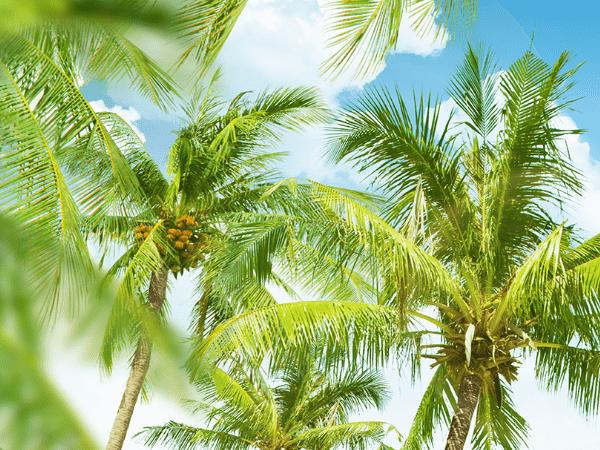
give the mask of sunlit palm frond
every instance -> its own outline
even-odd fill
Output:
[[[553,347],[539,347],[536,356],[536,373],[540,381],[540,385],[551,391],[556,392],[566,384],[570,400],[585,414],[597,414],[600,410],[600,351],[574,347],[566,344]],[[598,328],[598,317],[588,319],[595,321]]]
[[[499,405],[495,395],[491,394],[485,394],[480,398],[478,406],[472,443],[475,450],[491,450],[498,448],[509,450],[527,449],[530,427],[522,416],[516,411],[515,406],[512,400],[512,391],[502,381],[502,404]]]
[[[355,78],[365,77],[377,73],[385,64],[387,57],[398,45],[401,25],[405,24],[423,38],[431,32],[432,28],[437,27],[437,32],[432,40],[443,39],[446,31],[454,38],[464,36],[477,14],[477,2],[449,0],[439,2],[427,1],[375,0],[362,1],[344,0],[331,0],[324,3],[324,7],[327,14],[325,33],[328,38],[327,45],[334,54],[320,65],[323,72],[335,79],[345,72],[349,72]],[[436,17],[442,17],[438,26],[433,22]]]
[[[394,0],[372,0],[361,2],[342,0],[325,2],[325,9],[329,16],[324,32],[329,35],[327,46],[335,51],[333,56],[322,64],[321,70],[335,78],[352,67],[354,77],[359,78],[376,72],[383,66],[390,51],[394,49],[397,43],[401,21],[407,8],[407,2]]]
[[[56,130],[47,128],[47,123],[39,122],[42,118],[32,105],[34,98],[40,94],[55,95],[65,94],[60,87],[62,73],[50,66],[40,74],[41,81],[27,70],[37,72],[30,64],[32,58],[36,62],[43,58],[23,40],[18,38],[4,43],[0,57],[0,89],[2,93],[0,103],[0,134],[3,144],[1,197],[8,210],[16,214],[23,226],[29,229],[32,273],[39,294],[47,297],[46,313],[55,312],[59,295],[70,292],[73,300],[80,300],[85,296],[91,269],[87,248],[78,227],[79,211],[54,153]],[[18,56],[29,52],[30,59],[23,62],[18,61]],[[72,313],[77,307],[77,301],[72,304]],[[36,89],[26,90],[33,83]]]
[[[193,450],[199,448],[222,449],[241,450],[245,450],[252,447],[252,443],[238,436],[232,434],[194,427],[171,421],[162,426],[152,427],[147,427],[140,433],[136,435],[143,444],[152,448],[158,444],[168,445],[168,448],[180,450]]]
[[[184,35],[184,41],[187,48],[179,60],[179,66],[192,55],[200,66],[200,76],[209,68],[216,58],[246,5],[247,0],[187,0],[178,12],[178,19],[175,24],[175,28]]]
[[[418,408],[409,433],[403,443],[401,450],[421,450],[424,448],[432,449],[433,441],[433,434],[437,426],[441,424],[448,425],[451,420],[451,411],[450,407],[454,407],[456,402],[456,395],[455,390],[448,377],[446,367],[442,365],[438,367],[423,396]]]
[[[366,360],[375,364],[384,360],[393,347],[397,316],[394,309],[359,303],[329,302],[314,301],[288,303],[241,314],[223,323],[209,336],[194,349],[189,362],[189,368],[192,379],[197,375],[199,365],[205,361],[218,361],[230,355],[238,354],[246,359],[255,361],[259,356],[272,352],[277,346],[281,348],[313,342],[321,336],[330,336],[339,348],[340,352],[355,358],[360,354]]]
[[[383,422],[354,422],[311,429],[299,433],[293,441],[304,448],[343,448],[364,450],[371,447],[375,444],[382,443],[388,431],[389,425]]]

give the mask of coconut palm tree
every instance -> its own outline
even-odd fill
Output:
[[[389,201],[379,217],[373,207],[352,200],[342,192],[313,183],[312,193],[327,212],[330,233],[284,237],[275,223],[263,222],[263,229],[282,234],[279,253],[273,248],[273,261],[293,268],[293,258],[285,256],[290,246],[303,247],[314,263],[309,286],[327,280],[324,260],[332,262],[338,280],[354,290],[337,289],[338,302],[319,302],[312,311],[303,303],[290,303],[254,311],[221,324],[193,353],[194,360],[218,360],[223,352],[250,358],[267,351],[279,354],[281,342],[306,342],[328,334],[328,354],[366,355],[370,363],[381,362],[396,352],[413,363],[413,373],[418,372],[421,355],[433,359],[436,372],[425,394],[403,448],[416,449],[432,443],[433,430],[443,422],[450,426],[446,449],[462,449],[476,409],[474,448],[520,448],[526,440],[528,425],[515,409],[507,385],[516,379],[518,358],[535,352],[537,374],[543,384],[555,389],[569,376],[568,390],[577,405],[586,413],[598,413],[600,402],[598,311],[599,235],[582,243],[570,226],[554,222],[549,211],[580,192],[583,184],[559,142],[580,130],[561,129],[556,123],[560,113],[571,103],[566,97],[575,69],[567,70],[568,54],[564,53],[552,67],[528,52],[505,72],[496,72],[491,55],[470,49],[450,84],[450,95],[467,117],[458,132],[452,129],[452,118],[441,118],[441,102],[416,98],[412,113],[399,95],[380,88],[368,91],[355,103],[347,106],[331,130],[331,157],[336,161],[347,159],[367,174]],[[371,304],[342,302],[363,285],[371,284]],[[236,259],[244,259],[243,246],[230,249]],[[299,250],[294,259],[303,259]],[[255,340],[250,342],[247,327]],[[271,323],[271,327],[253,325]]]
[[[211,95],[192,103],[188,109],[189,123],[178,132],[178,137],[170,150],[166,178],[148,155],[139,139],[119,117],[113,114],[102,114],[105,126],[121,140],[117,142],[145,195],[138,209],[140,213],[131,220],[126,215],[109,217],[108,224],[97,221],[92,215],[86,219],[86,229],[108,250],[116,245],[127,249],[109,271],[109,277],[121,276],[120,286],[109,318],[101,349],[101,365],[111,370],[114,354],[131,340],[137,345],[125,391],[111,433],[107,449],[121,448],[149,367],[153,341],[160,337],[158,320],[164,305],[169,271],[176,277],[184,271],[198,268],[199,274],[208,273],[209,257],[227,238],[227,225],[234,213],[265,211],[273,202],[259,202],[264,191],[271,183],[272,165],[280,159],[281,153],[267,153],[265,148],[285,130],[294,130],[306,125],[324,120],[326,111],[316,91],[310,88],[295,88],[262,93],[252,103],[243,94],[234,99],[225,110]],[[206,311],[207,305],[218,293],[218,273],[215,280],[205,275],[200,282],[204,291],[198,309]],[[69,167],[75,171],[87,170],[78,158],[69,161]]]
[[[91,265],[86,244],[79,230],[80,214],[94,216],[99,223],[106,214],[125,214],[134,210],[143,193],[113,137],[79,90],[80,84],[89,79],[115,80],[127,77],[131,81],[132,89],[148,97],[163,108],[169,107],[177,96],[177,87],[167,74],[122,34],[122,26],[111,27],[97,17],[78,20],[57,20],[28,24],[0,35],[0,134],[2,178],[0,200],[30,231],[32,257],[30,263],[37,291],[47,297],[44,316],[48,317],[62,307],[58,299],[71,299],[70,312],[74,315],[79,307],[78,301],[90,297]],[[69,160],[79,159],[89,170],[77,173],[66,167]]]
[[[200,428],[171,421],[162,426],[148,427],[138,435],[143,443],[151,447],[159,443],[174,449],[208,448],[216,450],[225,449],[257,449],[266,450],[293,449],[324,449],[351,448],[364,449],[373,444],[378,444],[380,448],[390,448],[382,444],[384,436],[395,427],[381,422],[349,422],[350,416],[370,407],[382,408],[390,394],[381,374],[372,370],[349,370],[344,373],[327,373],[320,370],[312,359],[298,358],[292,355],[286,363],[268,377],[264,376],[260,369],[243,369],[237,364],[232,364],[228,371],[214,369],[211,375],[198,384],[198,390],[207,401],[189,401],[194,411],[205,414],[206,427]]]
[[[458,386],[457,402],[446,446],[447,450],[462,449],[478,402],[478,424],[473,441],[481,447],[494,443],[512,447],[523,441],[526,427],[511,405],[498,411],[507,393],[502,380],[509,383],[517,379],[517,354],[538,347],[537,371],[552,380],[561,374],[549,370],[547,354],[561,350],[593,355],[600,343],[596,325],[598,308],[597,291],[598,237],[579,244],[571,228],[553,221],[549,210],[582,191],[580,175],[558,143],[566,136],[582,132],[558,128],[556,120],[569,102],[565,97],[576,69],[565,70],[569,55],[564,52],[551,68],[529,51],[503,74],[495,71],[492,55],[470,50],[450,84],[449,94],[468,118],[461,124],[469,130],[458,136],[450,132],[451,121],[441,121],[440,104],[420,101],[411,116],[401,97],[376,89],[346,109],[333,130],[332,158],[352,160],[360,170],[376,176],[378,186],[391,200],[383,215],[390,224],[405,232],[438,259],[455,282],[453,290],[430,297],[424,303],[438,310],[442,338],[437,353],[424,355],[434,360],[433,367],[440,366],[447,382]],[[587,412],[598,407],[597,399],[580,397],[582,392],[597,392],[600,386],[585,376],[571,381],[571,390],[579,396],[579,404]],[[415,286],[411,295],[420,298],[426,295]],[[426,408],[434,408],[443,399],[430,400]],[[495,420],[487,425],[485,418],[495,414]]]

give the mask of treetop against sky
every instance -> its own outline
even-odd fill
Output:
[[[418,37],[406,27],[402,27],[397,50],[378,74],[357,80],[345,75],[331,83],[319,75],[318,68],[324,58],[323,39],[320,33],[324,15],[316,0],[250,0],[217,60],[222,71],[217,90],[227,100],[247,90],[262,91],[265,87],[315,85],[323,90],[332,108],[356,100],[366,87],[384,85],[393,90],[395,85],[404,97],[411,96],[413,91],[437,94],[442,100],[442,114],[448,114],[454,105],[445,91],[448,80],[465,53],[465,40],[454,42],[445,35],[433,42],[430,35]],[[498,59],[498,66],[505,69],[528,48],[551,64],[565,48],[573,51],[572,65],[586,61],[575,77],[577,83],[570,97],[584,97],[574,105],[576,110],[559,117],[561,126],[569,128],[587,128],[587,135],[567,137],[568,149],[576,165],[587,177],[587,189],[578,209],[571,207],[565,217],[583,229],[586,236],[599,232],[600,212],[591,206],[600,202],[600,143],[598,87],[600,80],[600,67],[598,6],[591,2],[523,2],[496,0],[481,0],[478,21],[470,41],[492,47]],[[169,147],[177,137],[171,132],[180,126],[175,113],[166,114],[154,105],[134,94],[128,84],[92,83],[83,87],[84,95],[98,111],[112,110],[134,125],[154,158],[163,169]],[[52,375],[72,399],[87,422],[98,426],[93,431],[104,441],[126,375],[117,368],[112,378],[97,386],[97,372],[86,365],[64,363],[72,357],[62,349],[54,349],[50,362]],[[558,398],[534,397],[529,390],[534,383],[531,366],[524,365],[521,380],[514,388],[519,408],[533,427],[533,448],[591,448],[594,444],[594,422],[587,422],[573,410],[565,409],[565,416],[575,430],[578,440],[555,434],[560,428],[549,414],[569,402],[563,392]],[[323,159],[323,130],[318,129],[285,138],[279,148],[290,153],[281,168],[286,176],[300,176],[344,187],[365,187],[361,176],[347,165],[328,166]],[[406,434],[421,392],[432,374],[425,373],[423,385],[414,387],[402,385],[402,397],[392,399],[393,407],[384,415],[394,417],[395,424]],[[173,419],[187,421],[183,412],[159,397],[147,408],[142,405],[132,423],[134,433],[143,426]],[[165,67],[170,66],[169,43],[163,37],[134,29],[129,37]],[[173,307],[173,320],[183,327],[187,326],[190,304]],[[176,287],[172,296],[186,298],[193,286],[189,279]],[[79,392],[72,391],[77,373],[88,378]],[[191,73],[185,65],[176,78],[183,84]],[[129,441],[129,449],[144,448]],[[81,401],[88,393],[91,401]]]

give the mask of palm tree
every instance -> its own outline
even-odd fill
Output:
[[[390,394],[381,375],[374,370],[349,370],[344,373],[325,373],[318,368],[313,359],[298,358],[292,355],[286,363],[268,377],[263,376],[260,369],[243,369],[237,364],[232,364],[229,370],[214,369],[210,375],[197,385],[199,391],[208,402],[199,401],[189,402],[195,412],[204,413],[206,420],[206,428],[199,428],[171,421],[162,426],[148,427],[137,435],[143,437],[142,442],[151,447],[160,443],[174,449],[208,448],[216,450],[233,449],[239,450],[257,448],[262,450],[299,449],[334,449],[342,447],[360,449],[366,448],[371,444],[379,444],[381,448],[390,448],[382,444],[383,438],[393,427],[382,422],[349,422],[349,416],[369,407],[382,408]]]
[[[186,49],[179,59],[180,65],[192,55],[198,65],[199,75],[203,75],[215,59],[244,8],[246,1],[220,1],[191,0],[176,10],[162,8],[147,0],[130,0],[115,2],[65,0],[59,3],[42,1],[26,14],[15,13],[10,22],[1,21],[0,77],[2,126],[0,130],[3,148],[11,150],[5,154],[2,190],[9,193],[2,197],[28,226],[41,225],[31,233],[43,236],[32,248],[40,292],[48,296],[46,317],[59,308],[58,293],[69,290],[73,294],[62,297],[83,298],[87,297],[90,264],[85,243],[77,231],[78,214],[99,215],[106,210],[114,195],[123,196],[123,205],[136,196],[144,196],[139,185],[128,185],[123,193],[119,187],[121,181],[133,179],[115,146],[99,118],[79,92],[77,84],[94,79],[113,81],[129,78],[134,89],[165,109],[173,107],[178,89],[168,75],[125,36],[133,16],[135,24],[173,34],[181,39]],[[332,45],[342,45],[325,70],[341,71],[364,50],[367,56],[360,66],[364,72],[382,61],[395,44],[402,15],[409,6],[407,1],[398,6],[386,0],[366,5],[361,2],[332,2],[330,6],[334,9],[332,32],[342,34],[332,38]],[[98,166],[108,170],[102,177],[81,179],[82,174],[63,173],[60,155],[72,152],[87,160],[89,166]],[[444,23],[453,27],[474,15],[475,9],[460,2],[440,2],[436,11],[444,11]],[[417,17],[414,25],[421,30],[426,24]],[[117,212],[133,211],[134,206],[130,203]],[[416,9],[419,14],[428,14],[430,6]],[[80,306],[74,304],[69,308],[74,315]],[[350,27],[346,28],[348,16],[354,18]],[[72,281],[66,274],[79,277]],[[84,192],[74,192],[78,185]],[[79,270],[62,270],[68,266]],[[77,183],[66,183],[76,177]],[[54,283],[55,289],[44,289]],[[94,189],[98,197],[89,194]],[[41,191],[49,195],[36,196]]]
[[[99,224],[107,214],[125,214],[134,210],[143,194],[115,141],[116,137],[109,133],[98,114],[91,107],[79,90],[80,84],[87,79],[116,80],[127,76],[132,84],[132,88],[164,108],[170,107],[177,96],[177,87],[167,74],[122,34],[122,26],[109,26],[95,17],[72,20],[55,18],[4,33],[0,37],[0,144],[2,148],[0,200],[3,206],[17,216],[32,236],[30,248],[33,257],[29,261],[38,293],[42,293],[47,299],[43,316],[48,318],[61,307],[58,297],[71,298],[70,313],[75,316],[80,301],[90,296],[91,264],[86,243],[79,230],[80,214],[94,216]],[[94,168],[96,172],[68,170],[68,160],[77,160],[87,168]]]
[[[555,119],[570,102],[564,98],[576,69],[565,70],[569,55],[564,52],[551,68],[529,51],[503,74],[496,72],[490,52],[483,56],[471,48],[450,84],[449,94],[468,118],[463,124],[469,131],[458,136],[450,131],[451,118],[444,122],[440,118],[440,103],[420,100],[411,116],[401,97],[376,89],[347,108],[332,130],[332,159],[348,159],[377,180],[377,187],[391,199],[383,217],[437,258],[453,281],[452,289],[432,296],[414,285],[405,300],[399,295],[388,300],[397,303],[418,300],[438,310],[440,318],[420,316],[441,330],[442,341],[427,348],[438,348],[437,353],[426,355],[440,371],[435,383],[448,383],[458,388],[457,402],[446,446],[448,450],[463,449],[475,408],[479,405],[474,441],[480,448],[493,442],[511,447],[523,442],[527,426],[509,403],[498,411],[508,393],[501,379],[509,383],[517,379],[517,352],[537,347],[537,371],[554,382],[562,375],[549,367],[548,354],[559,355],[560,351],[594,355],[600,342],[597,330],[597,276],[599,236],[578,245],[571,227],[553,222],[548,208],[560,205],[571,196],[581,193],[582,185],[578,173],[558,144],[563,137],[582,131],[557,129]],[[600,386],[585,376],[570,380],[570,389],[586,412],[598,408],[597,397],[581,398],[582,393],[597,392]],[[423,411],[419,411],[413,431],[404,448],[417,444],[416,433],[422,434]],[[443,401],[440,386],[430,385],[438,397],[429,399],[424,409],[440,408]]]
[[[273,174],[271,167],[282,155],[278,153],[266,153],[265,148],[285,130],[294,130],[306,125],[324,120],[326,112],[316,90],[309,88],[295,88],[262,93],[251,103],[244,93],[232,101],[223,113],[221,104],[208,94],[202,102],[193,102],[187,110],[190,121],[178,134],[168,156],[167,179],[148,155],[139,139],[119,117],[113,114],[102,114],[105,126],[122,139],[117,142],[145,195],[139,215],[131,220],[126,216],[112,216],[100,223],[92,216],[87,218],[86,228],[108,250],[116,244],[128,248],[109,271],[109,277],[118,275],[122,277],[103,340],[100,362],[110,371],[115,353],[131,340],[137,343],[126,388],[112,429],[107,448],[116,449],[123,445],[129,423],[149,367],[153,341],[160,337],[158,318],[163,310],[169,271],[176,277],[184,271],[199,267],[199,274],[206,273],[213,252],[220,247],[227,236],[227,225],[235,213],[265,211],[273,202],[259,202]],[[201,280],[203,292],[199,301],[200,321],[195,327],[203,327],[209,302],[218,294],[218,273],[215,280],[205,275]],[[69,160],[70,168],[75,171],[86,170],[80,160]]]
[[[493,444],[516,449],[525,442],[528,426],[513,406],[507,384],[517,379],[517,358],[536,350],[536,369],[541,381],[551,388],[558,388],[569,374],[568,390],[577,405],[586,413],[597,412],[600,407],[598,312],[599,235],[581,243],[571,227],[553,222],[548,208],[559,205],[582,190],[578,173],[559,146],[560,139],[582,131],[556,128],[555,119],[570,102],[565,97],[576,69],[565,70],[569,55],[564,53],[551,68],[529,51],[505,72],[495,72],[493,57],[470,49],[450,85],[450,95],[468,118],[463,125],[469,132],[452,132],[452,118],[441,120],[441,102],[416,98],[412,114],[401,97],[382,89],[373,89],[345,110],[331,130],[332,160],[348,159],[369,176],[389,199],[379,218],[375,207],[349,198],[345,192],[312,183],[311,191],[326,213],[321,234],[283,234],[276,220],[253,226],[262,233],[240,232],[259,241],[266,233],[281,234],[270,255],[279,266],[294,269],[294,260],[312,261],[312,268],[300,272],[318,294],[318,283],[328,284],[327,267],[334,267],[337,280],[345,286],[336,290],[339,302],[289,303],[250,312],[221,324],[193,353],[194,361],[223,359],[222,352],[249,359],[268,350],[280,358],[282,343],[307,342],[328,335],[328,354],[366,355],[370,364],[383,361],[395,353],[413,364],[413,374],[419,371],[421,356],[433,358],[436,372],[425,394],[403,448],[416,449],[432,443],[433,430],[442,422],[450,426],[446,449],[462,449],[476,409],[474,448],[491,448]],[[233,246],[229,261],[243,260],[246,244]],[[348,303],[341,300],[358,298],[370,303]],[[301,220],[287,222],[301,228]],[[293,258],[286,256],[292,246]]]

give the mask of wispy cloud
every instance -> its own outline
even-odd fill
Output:
[[[115,113],[127,122],[133,130],[139,137],[141,141],[145,143],[146,139],[144,135],[138,128],[134,123],[141,119],[141,115],[139,113],[134,107],[130,107],[126,109],[119,105],[115,105],[114,107],[110,108],[107,107],[103,100],[94,100],[89,102],[90,106],[97,112],[110,112]]]

